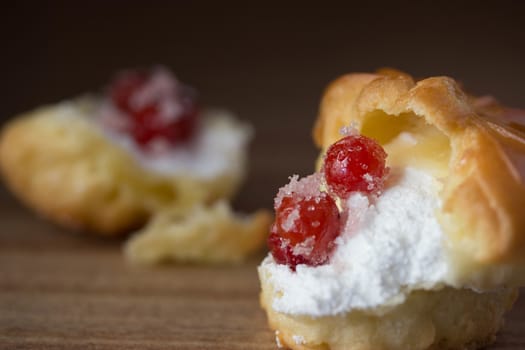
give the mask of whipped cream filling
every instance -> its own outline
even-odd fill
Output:
[[[70,118],[81,118],[101,134],[110,142],[122,148],[136,160],[139,165],[145,169],[164,176],[182,175],[206,180],[231,174],[238,174],[242,173],[247,153],[247,145],[253,134],[252,128],[247,124],[237,121],[232,114],[226,111],[216,109],[203,111],[201,117],[201,125],[190,142],[172,147],[165,148],[159,152],[144,152],[127,133],[119,131],[119,118],[106,119],[100,109],[107,108],[99,99],[87,96],[73,101],[64,101],[57,104],[53,109],[53,116],[66,120]]]
[[[206,180],[230,174],[240,173],[244,165],[247,145],[251,138],[253,132],[249,125],[238,122],[232,114],[224,110],[212,109],[203,111],[200,116],[201,122],[191,141],[174,146],[160,145],[156,151],[143,151],[135,142],[131,136],[124,131],[123,119],[111,105],[97,99],[85,98],[77,102],[78,109],[76,114],[80,113],[99,130],[107,140],[122,148],[135,159],[140,166],[147,170],[166,176],[183,175]],[[62,103],[62,108],[73,107],[71,103]]]
[[[427,173],[411,168],[401,169],[392,168],[382,196],[372,200],[360,193],[355,193],[348,199],[346,215],[350,218],[336,242],[336,248],[328,264],[314,267],[299,264],[294,273],[288,266],[275,263],[270,254],[259,267],[261,273],[268,277],[276,293],[272,308],[279,312],[295,315],[323,316],[334,315],[355,310],[377,311],[381,308],[402,303],[409,291],[419,289],[436,289],[444,284],[449,270],[446,258],[444,236],[434,213],[441,206],[438,195],[442,184]]]

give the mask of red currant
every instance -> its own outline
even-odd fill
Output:
[[[331,192],[344,199],[348,197],[351,192],[358,191],[368,193],[379,193],[383,190],[384,179],[387,174],[388,170],[385,165],[387,155],[383,148],[373,139],[360,135],[348,135],[335,143],[328,148],[324,162],[324,173],[327,184]]]
[[[339,234],[340,228],[340,221],[339,212],[334,200],[326,192],[319,192],[315,197],[309,196],[305,197],[295,193],[282,198],[279,205],[276,209],[276,216],[268,241],[269,248],[276,262],[280,264],[285,264],[294,270],[297,264],[304,264],[312,266],[321,265],[328,260],[335,245],[334,241]]]
[[[120,75],[112,84],[109,91],[111,101],[130,121],[128,130],[138,145],[147,150],[156,141],[161,141],[165,144],[172,145],[187,141],[193,136],[197,124],[198,110],[191,90],[182,85],[168,72],[164,70],[159,69],[149,72],[131,71]]]
[[[120,74],[113,82],[109,90],[110,97],[114,105],[123,112],[128,113],[132,112],[132,108],[130,104],[130,101],[132,97],[138,90],[144,86],[148,79],[148,75],[145,72],[131,71]]]
[[[176,120],[165,122],[159,117],[158,108],[154,105],[149,105],[134,114],[134,122],[132,125],[132,134],[136,142],[140,145],[146,147],[152,142],[156,140],[162,140],[169,144],[175,144],[178,142],[183,142],[189,140],[196,125],[197,115],[197,110],[194,108],[187,110],[184,115],[180,115]]]

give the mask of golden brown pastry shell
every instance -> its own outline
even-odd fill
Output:
[[[324,151],[341,137],[340,128],[351,125],[363,134],[378,139],[389,152],[389,146],[404,131],[408,137],[424,135],[414,141],[414,146],[405,146],[396,154],[392,145],[393,158],[389,165],[411,166],[427,168],[443,182],[443,189],[441,193],[442,209],[438,216],[445,232],[452,256],[466,273],[476,273],[471,269],[497,266],[502,268],[502,276],[517,267],[521,270],[525,259],[525,136],[519,123],[519,118],[506,118],[509,110],[492,100],[488,103],[465,94],[453,79],[446,77],[435,77],[417,81],[405,73],[392,70],[384,70],[374,74],[350,74],[341,77],[329,85],[323,97],[318,118],[313,133],[316,144]],[[525,282],[524,278],[514,272],[514,283],[519,284]],[[490,284],[502,282],[494,280],[486,283]]]
[[[166,176],[145,169],[128,152],[109,141],[87,116],[95,100],[82,100],[44,107],[16,118],[5,126],[0,137],[0,168],[7,185],[22,201],[45,217],[69,228],[90,231],[104,235],[114,235],[124,233],[143,225],[152,214],[165,207],[171,206],[190,207],[199,202],[209,202],[217,198],[232,196],[244,174],[245,157],[238,158],[239,166],[232,166],[229,173],[209,179],[202,179],[182,175]]]
[[[283,346],[295,350],[420,350],[440,349],[455,350],[475,349],[492,343],[497,332],[503,324],[503,315],[512,306],[518,295],[516,289],[501,289],[495,292],[481,293],[466,289],[458,289],[447,287],[439,290],[425,291],[415,291],[409,294],[404,302],[380,313],[355,310],[342,314],[312,318],[304,315],[293,315],[277,312],[272,307],[273,299],[278,297],[267,271],[261,269],[259,273],[262,289],[260,301],[267,314],[270,327],[276,331],[276,337]]]
[[[261,209],[249,215],[241,214],[236,214],[226,200],[219,200],[208,206],[198,205],[190,209],[170,208],[158,212],[147,225],[126,242],[124,251],[129,261],[133,263],[149,265],[172,261],[215,264],[233,264],[242,262],[250,255],[260,250],[267,238],[268,230],[273,218],[270,212],[265,209]]]

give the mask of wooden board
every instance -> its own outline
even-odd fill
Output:
[[[121,255],[121,241],[115,240],[109,241],[63,231],[33,216],[4,194],[0,203],[0,219],[2,223],[0,234],[0,349],[215,349],[276,349],[273,333],[267,328],[265,316],[258,306],[259,286],[255,268],[260,257],[256,257],[243,266],[229,267],[208,267],[185,265],[172,265],[155,268],[140,268],[127,265]],[[525,349],[525,302],[518,301],[496,343],[489,349]]]

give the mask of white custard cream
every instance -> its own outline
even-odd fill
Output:
[[[276,295],[272,306],[276,311],[293,315],[307,315],[315,317],[340,314],[354,310],[377,312],[383,307],[402,303],[409,291],[419,289],[436,289],[444,285],[448,272],[444,236],[435,215],[440,205],[438,194],[442,183],[426,173],[412,168],[402,169],[392,168],[383,193],[371,203],[368,197],[359,193],[353,194],[348,200],[349,215],[357,219],[348,220],[336,242],[336,247],[328,264],[315,267],[298,265],[295,273],[288,266],[275,263],[270,254],[259,267],[261,273],[265,274],[275,289]]]
[[[230,113],[226,111],[215,109],[203,111],[200,116],[200,123],[195,134],[189,142],[171,146],[164,144],[159,144],[151,151],[143,151],[128,133],[119,131],[120,124],[124,119],[109,103],[101,103],[99,108],[94,111],[95,118],[92,119],[105,136],[111,141],[127,151],[145,169],[165,176],[184,175],[202,179],[211,179],[233,173],[237,174],[242,172],[245,161],[247,145],[252,135],[252,128],[248,125],[240,122]]]

